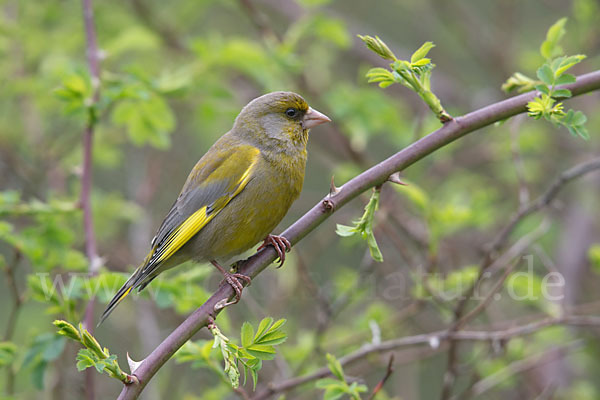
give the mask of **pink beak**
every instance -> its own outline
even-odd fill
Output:
[[[310,107],[307,111],[302,120],[303,125],[305,129],[310,129],[316,126],[324,123],[331,122],[331,119],[325,115],[317,111]]]

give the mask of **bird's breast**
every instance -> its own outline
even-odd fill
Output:
[[[251,179],[243,190],[228,203],[226,207],[194,237],[194,252],[206,260],[215,259],[226,260],[244,252],[265,238],[279,224],[286,214],[294,201],[298,198],[303,185],[306,157],[281,157],[275,160],[270,157],[261,157],[253,172]]]

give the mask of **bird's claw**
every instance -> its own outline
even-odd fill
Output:
[[[249,276],[239,273],[232,273],[226,272],[224,275],[224,281],[232,287],[235,292],[235,295],[233,300],[223,304],[223,308],[228,306],[234,304],[238,303],[240,301],[242,292],[244,287],[243,283],[239,280],[245,281],[248,286],[251,282],[251,278]]]
[[[232,287],[235,292],[235,295],[233,300],[222,305],[221,309],[222,308],[240,302],[241,296],[244,286],[240,280],[245,282],[247,285],[251,285],[251,279],[249,276],[239,273],[232,273],[227,271],[223,268],[215,261],[210,262],[221,272],[224,277],[224,281]]]
[[[268,235],[265,239],[263,243],[256,251],[260,251],[270,245],[274,247],[275,251],[277,252],[278,258],[280,262],[278,268],[282,266],[286,258],[285,253],[291,251],[291,243],[286,238],[282,236],[272,235]]]

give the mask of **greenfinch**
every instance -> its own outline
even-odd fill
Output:
[[[191,259],[202,262],[210,261],[224,276],[226,281],[236,292],[233,303],[239,301],[243,287],[238,278],[249,283],[250,277],[241,274],[228,272],[219,263],[227,261],[249,249],[260,241],[264,240],[258,251],[269,245],[275,246],[281,264],[285,259],[285,252],[290,250],[290,243],[283,237],[269,234],[283,218],[300,193],[303,185],[307,155],[306,147],[309,129],[330,121],[327,116],[311,108],[300,95],[290,92],[273,92],[254,99],[242,109],[230,131],[222,136],[197,163],[190,173],[178,197],[159,228],[151,244],[151,250],[143,262],[134,272],[109,303],[101,318],[101,323],[134,288],[140,291],[162,272]]]

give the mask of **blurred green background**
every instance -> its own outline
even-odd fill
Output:
[[[531,76],[544,61],[538,51],[548,28],[561,17],[568,17],[563,47],[567,54],[583,53],[589,57],[573,69],[578,74],[600,69],[600,4],[594,0],[484,0],[329,1],[223,0],[135,0],[94,2],[95,21],[101,55],[101,102],[94,143],[92,204],[98,251],[103,261],[102,280],[86,281],[88,263],[83,250],[82,213],[76,208],[80,189],[83,132],[87,117],[85,102],[91,96],[81,4],[75,0],[0,1],[0,266],[0,397],[19,399],[84,399],[85,375],[75,369],[77,346],[54,334],[53,319],[81,322],[90,293],[98,294],[97,314],[128,273],[143,260],[155,231],[196,161],[220,135],[228,130],[240,109],[251,99],[269,91],[294,90],[334,121],[311,131],[307,172],[303,193],[277,231],[297,219],[328,192],[332,174],[337,185],[441,126],[417,96],[398,84],[382,90],[363,76],[370,67],[387,64],[365,47],[356,34],[380,35],[399,57],[406,58],[425,41],[434,41],[432,88],[451,115],[460,115],[508,97],[499,87],[516,70]],[[286,318],[287,342],[279,346],[277,359],[265,363],[259,375],[259,390],[269,383],[304,374],[326,365],[325,352],[341,357],[369,342],[446,329],[458,300],[452,294],[472,283],[485,248],[515,211],[541,194],[562,170],[599,155],[600,95],[593,93],[565,103],[587,114],[590,138],[587,142],[545,122],[518,116],[501,125],[483,129],[431,155],[402,173],[409,187],[384,186],[375,231],[385,262],[373,263],[363,240],[336,236],[335,223],[349,224],[360,215],[368,197],[361,197],[343,208],[293,248],[283,269],[268,268],[244,293],[244,300],[218,317],[219,326],[234,341],[244,320],[256,325],[263,317]],[[543,225],[543,233],[525,249],[518,267],[525,278],[509,279],[486,311],[470,324],[475,328],[492,328],[511,321],[526,322],[581,307],[591,314],[599,311],[600,235],[600,175],[590,175],[566,188],[553,208],[525,220],[510,238],[514,242]],[[452,392],[457,395],[474,383],[521,361],[568,344],[565,354],[508,377],[473,399],[600,398],[599,330],[558,327],[503,343],[466,343],[459,345],[459,374]],[[129,297],[94,334],[126,366],[126,351],[135,361],[143,358],[218,286],[220,278],[210,266],[187,266],[158,278],[142,295]],[[415,346],[397,351],[395,372],[377,399],[439,399],[447,363],[445,347]],[[239,397],[215,371],[169,360],[141,397],[145,399],[226,399]],[[385,373],[386,355],[373,355],[345,368],[345,373],[372,389]],[[545,296],[518,302],[510,293],[541,293],[543,277],[556,270],[565,278],[558,301]],[[95,373],[96,399],[116,398],[122,384]],[[290,399],[318,399],[324,395],[311,381],[286,395]],[[424,289],[424,273],[434,291],[450,294],[441,301]],[[205,330],[196,339],[211,339]],[[492,280],[481,287],[484,294]]]

